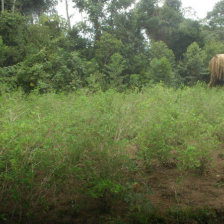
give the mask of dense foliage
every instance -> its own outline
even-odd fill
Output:
[[[219,151],[224,140],[224,94],[221,88],[207,89],[209,80],[208,63],[215,54],[224,53],[224,19],[223,14],[224,0],[219,1],[202,21],[186,18],[180,0],[130,0],[72,0],[72,6],[85,14],[85,20],[70,27],[69,14],[66,20],[58,16],[55,7],[58,0],[0,0],[0,183],[0,222],[11,223],[138,223],[217,223],[208,221],[208,213],[203,213],[204,220],[193,222],[192,216],[179,214],[177,210],[173,213],[174,222],[157,217],[156,209],[149,199],[153,181],[149,177],[157,168],[172,169],[176,170],[175,182],[183,186],[181,180],[185,175],[193,174],[200,178],[209,172],[214,174],[211,184],[223,188],[224,182],[219,169],[217,175],[212,169],[216,158],[224,159],[224,153]],[[178,193],[174,188],[175,205],[179,206]],[[221,191],[214,193],[209,193],[217,198]],[[223,207],[213,208],[223,213]],[[192,191],[196,190],[193,182]]]
[[[141,88],[152,83],[164,82],[167,86],[193,85],[199,81],[208,82],[209,78],[208,63],[214,54],[223,53],[224,47],[224,22],[221,11],[224,1],[217,2],[213,11],[202,21],[185,18],[183,9],[180,0],[166,0],[162,5],[156,0],[140,0],[136,4],[134,0],[110,1],[86,1],[73,0],[73,6],[87,15],[84,21],[76,24],[70,29],[66,21],[55,14],[54,6],[58,3],[54,0],[38,1],[37,5],[24,0],[10,1],[1,0],[5,8],[0,15],[0,83],[5,85],[9,89],[21,87],[27,92],[37,88],[41,93],[52,91],[71,91],[87,86],[94,91],[101,89],[103,91],[112,88],[122,91],[128,88]]]
[[[30,220],[26,223],[40,223],[42,219],[47,223],[52,223],[56,220],[60,223],[72,223],[63,221],[63,217],[70,216],[74,220],[91,216],[97,217],[98,221],[91,221],[87,223],[108,223],[99,221],[99,215],[107,214],[107,218],[127,217],[136,212],[143,218],[153,211],[149,200],[144,200],[151,194],[149,189],[152,181],[148,176],[153,162],[166,167],[175,166],[181,171],[197,172],[201,175],[211,168],[213,163],[212,154],[224,140],[224,129],[223,104],[224,94],[222,89],[213,89],[208,91],[206,86],[198,85],[194,87],[187,87],[180,89],[168,88],[158,84],[153,87],[143,89],[141,93],[132,91],[125,93],[119,93],[112,90],[90,94],[88,89],[79,90],[76,94],[62,94],[49,93],[40,95],[34,92],[28,96],[21,91],[8,94],[3,91],[0,97],[0,146],[1,150],[0,159],[0,212],[0,220],[16,221],[21,220]],[[152,222],[121,222],[124,223],[156,223]],[[120,209],[119,204],[123,205]]]

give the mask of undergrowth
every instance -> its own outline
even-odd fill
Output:
[[[224,140],[224,93],[222,88],[209,89],[201,85],[179,89],[166,88],[161,85],[145,89],[140,93],[134,91],[123,93],[119,93],[112,90],[92,94],[85,90],[81,90],[75,93],[65,94],[56,94],[52,93],[41,95],[34,93],[27,95],[20,91],[8,93],[1,92],[0,98],[0,220],[17,220],[17,224],[23,220],[37,220],[43,217],[48,217],[55,213],[62,216],[64,209],[72,217],[77,218],[81,215],[86,216],[93,214],[109,214],[113,216],[122,215],[122,211],[128,211],[132,213],[145,214],[144,210],[148,207],[148,213],[154,207],[144,199],[150,192],[138,192],[137,187],[140,182],[138,178],[146,169],[152,169],[152,163],[156,162],[167,167],[171,164],[182,170],[197,170],[202,174],[212,166],[211,154]]]

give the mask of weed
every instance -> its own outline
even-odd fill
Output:
[[[112,89],[106,92],[96,92],[92,94],[84,90],[66,95],[50,93],[43,95],[39,95],[34,92],[28,96],[19,90],[11,93],[1,91],[0,99],[0,185],[1,214],[0,219],[6,219],[4,214],[8,214],[7,218],[24,217],[31,219],[39,214],[46,214],[57,206],[66,204],[66,198],[75,202],[76,212],[91,209],[91,202],[100,204],[102,213],[113,213],[117,203],[128,204],[127,208],[133,207],[132,212],[138,216],[136,223],[146,223],[148,219],[143,214],[149,213],[153,210],[150,203],[145,200],[147,194],[144,190],[136,191],[136,176],[144,173],[142,164],[150,168],[153,162],[158,162],[167,168],[177,167],[181,170],[196,170],[202,174],[211,167],[212,161],[211,154],[223,140],[223,103],[224,94],[221,88],[209,91],[204,87],[199,85],[191,88],[174,89],[156,85],[156,86],[144,89],[141,93],[134,92],[118,93]],[[69,208],[73,207],[69,202]]]

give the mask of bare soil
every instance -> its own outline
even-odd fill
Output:
[[[110,223],[111,215],[120,216],[125,219],[124,223],[130,224],[147,223],[195,223],[224,223],[224,150],[224,146],[219,150],[214,152],[212,156],[212,166],[203,175],[195,171],[180,171],[173,163],[167,164],[160,164],[155,161],[150,170],[140,169],[142,172],[137,174],[136,183],[133,187],[133,192],[142,194],[145,200],[150,202],[155,209],[158,217],[166,216],[168,212],[175,208],[182,210],[192,209],[196,211],[199,209],[204,209],[211,212],[215,211],[223,216],[219,221],[212,222],[182,221],[169,220],[158,222],[157,221],[147,222],[130,221],[130,217],[126,220],[126,216],[130,212],[128,204],[121,202],[115,200],[112,210],[114,214],[110,214],[103,210],[105,206],[102,201],[96,200],[90,200],[84,196],[81,196],[81,202],[79,196],[72,193],[72,187],[63,189],[61,193],[52,198],[52,207],[44,214],[40,214],[40,216],[34,218],[37,220],[27,221],[20,218],[20,222],[14,222],[15,218],[11,223],[38,223],[53,224],[57,223],[70,224],[74,223],[87,224],[96,224],[100,223],[105,224]],[[132,148],[130,156],[134,159],[136,158],[136,149]],[[77,202],[83,204],[79,211],[76,208]],[[73,182],[65,185],[68,186],[75,186]],[[139,163],[139,167],[143,167],[140,161]],[[99,217],[104,217],[105,219],[100,218],[99,222]],[[44,222],[40,222],[40,220],[44,220]]]
[[[213,159],[212,168],[210,169],[202,175],[196,172],[182,172],[175,167],[153,166],[153,172],[149,173],[147,183],[152,189],[152,193],[149,197],[153,205],[161,210],[172,208],[177,205],[180,208],[189,208],[189,207],[197,209],[198,208],[212,209],[219,210],[224,209],[224,148],[222,154],[222,151],[214,152]]]

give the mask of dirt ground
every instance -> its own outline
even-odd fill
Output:
[[[141,172],[137,174],[137,178],[136,185],[133,186],[133,192],[139,193],[143,195],[144,200],[149,202],[160,214],[164,214],[168,211],[174,208],[183,209],[196,209],[204,209],[208,211],[220,211],[223,215],[224,207],[224,146],[219,150],[214,152],[212,156],[212,167],[207,170],[203,175],[195,171],[180,171],[175,165],[169,164],[162,165],[155,161],[150,170],[144,170],[140,168]],[[37,220],[45,220],[45,224],[60,223],[67,224],[78,223],[82,224],[112,223],[106,221],[99,222],[98,217],[110,215],[106,213],[102,213],[102,206],[105,206],[96,201],[90,201],[86,200],[86,207],[90,208],[86,210],[85,206],[80,214],[76,213],[75,206],[76,195],[70,194],[68,196],[69,189],[64,189],[61,195],[57,195],[55,205],[46,214],[42,214]],[[114,213],[115,215],[120,214],[125,216],[129,210],[128,204],[122,203],[115,206]],[[136,158],[135,150],[133,150],[131,155],[133,159]],[[39,221],[33,222],[27,222],[22,223],[40,223]],[[189,223],[204,223],[202,222],[186,222]],[[139,167],[144,167],[139,163]],[[74,206],[74,211],[70,209]],[[213,222],[216,223],[223,223],[222,221],[220,222]],[[140,223],[138,222],[130,222],[133,223]],[[14,221],[9,223],[15,223]],[[167,223],[172,223],[168,221]]]
[[[180,208],[202,208],[220,210],[224,210],[224,146],[222,151],[214,152],[213,159],[212,168],[210,169],[202,175],[196,172],[180,172],[175,166],[167,167],[159,165],[154,165],[152,170],[147,177],[147,185],[151,188],[152,194],[150,194],[149,198],[154,206],[162,210],[172,208],[177,205]]]

